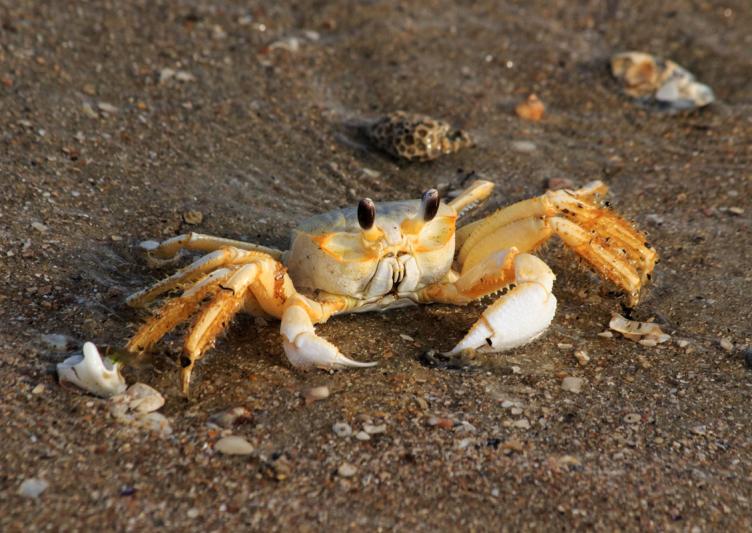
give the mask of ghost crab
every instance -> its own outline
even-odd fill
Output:
[[[336,210],[306,219],[293,231],[290,250],[285,252],[248,243],[193,233],[181,235],[159,243],[150,240],[141,245],[154,260],[171,260],[183,250],[210,252],[168,278],[127,298],[130,305],[138,308],[177,288],[183,293],[166,301],[129,341],[126,350],[141,354],[181,323],[198,314],[185,337],[181,366],[181,388],[187,394],[194,365],[239,311],[280,320],[284,352],[293,366],[322,368],[365,367],[375,364],[355,361],[342,354],[335,345],[317,335],[313,326],[337,314],[382,310],[415,303],[441,303],[462,305],[506,289],[485,311],[460,342],[447,354],[456,354],[466,350],[500,351],[527,343],[543,333],[553,318],[557,303],[552,291],[555,275],[533,252],[554,234],[595,269],[626,292],[630,305],[636,304],[658,258],[639,230],[597,201],[608,189],[599,181],[578,190],[557,190],[514,204],[456,230],[456,219],[490,196],[494,184],[479,179],[448,203],[441,202],[437,190],[426,190],[421,199],[382,203],[377,210],[371,199],[362,199],[357,207]]]

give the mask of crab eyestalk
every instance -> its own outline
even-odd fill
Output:
[[[381,237],[381,232],[375,225],[376,210],[374,202],[369,198],[362,198],[359,203],[357,210],[358,222],[363,231],[363,237],[365,241],[370,242],[376,241]]]
[[[403,233],[416,234],[420,232],[424,225],[434,219],[438,211],[440,200],[438,191],[435,189],[429,189],[423,193],[419,210],[415,217],[404,221],[402,224],[402,229]]]

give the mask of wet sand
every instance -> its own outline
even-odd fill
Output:
[[[4,124],[0,168],[0,526],[2,530],[298,529],[497,530],[601,529],[742,530],[752,528],[752,371],[743,360],[750,341],[749,271],[752,176],[752,17],[745,2],[691,4],[682,2],[525,3],[379,2],[286,5],[191,2],[32,2],[0,1],[0,115]],[[556,242],[540,252],[557,274],[558,315],[546,335],[528,346],[452,368],[432,365],[420,356],[429,348],[449,349],[478,316],[484,305],[423,307],[337,318],[318,329],[350,356],[380,363],[373,369],[332,373],[295,371],[285,361],[276,324],[240,317],[194,372],[192,397],[185,400],[177,390],[176,335],[145,365],[124,371],[129,383],[146,382],[163,393],[173,432],[168,438],[124,426],[108,416],[108,402],[60,388],[51,369],[86,340],[121,346],[145,315],[124,306],[124,296],[173,271],[150,269],[136,251],[136,243],[195,230],[285,248],[290,229],[303,217],[370,197],[377,201],[417,197],[428,187],[454,188],[471,172],[498,185],[482,213],[543,192],[546,179],[568,178],[578,185],[600,178],[611,186],[611,205],[645,230],[663,258],[634,318],[659,322],[673,340],[655,347],[599,336],[623,301]],[[704,110],[672,115],[641,107],[621,94],[607,67],[611,53],[642,49],[676,60],[713,88],[719,101]],[[396,109],[433,115],[472,132],[478,146],[427,164],[402,164],[369,148],[352,125]],[[242,436],[256,448],[249,457],[224,457],[212,447],[225,432]],[[226,431],[206,424],[210,415],[238,405],[250,410],[252,418]],[[533,92],[548,106],[539,123],[520,121],[513,107]],[[332,432],[338,421],[360,432],[365,423],[387,426],[365,442]],[[22,482],[35,477],[50,484],[37,499],[17,495]],[[69,335],[72,345],[58,353],[41,339],[50,333]],[[329,386],[330,398],[306,404],[302,392],[315,385]],[[579,395],[561,389],[564,376],[585,378]],[[586,350],[592,361],[579,367],[573,351]],[[203,214],[199,224],[185,223],[189,210]],[[345,462],[356,467],[350,478],[337,471]]]

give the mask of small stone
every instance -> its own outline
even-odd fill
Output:
[[[340,437],[348,437],[352,435],[352,429],[350,425],[344,422],[338,422],[332,425],[332,429],[335,434]]]
[[[48,488],[49,484],[47,481],[34,478],[28,478],[21,483],[17,492],[21,496],[31,498],[37,498]]]
[[[743,208],[739,207],[728,207],[728,212],[732,213],[732,214],[740,216],[744,214],[745,210]]]
[[[525,153],[530,153],[536,150],[537,146],[533,142],[527,141],[513,141],[511,144],[512,149],[518,152]]]
[[[512,427],[520,429],[528,429],[531,427],[530,423],[527,418],[523,418],[521,419],[516,420],[512,423]]]
[[[414,342],[415,339],[412,337],[406,334],[399,334],[400,338],[402,338],[402,339],[410,342]]]
[[[604,338],[613,338],[613,333],[610,331],[603,331],[597,334],[597,335]]]
[[[172,428],[168,419],[160,413],[156,412],[152,412],[145,414],[138,414],[133,420],[133,425],[159,434],[163,437],[166,437],[172,434]]]
[[[253,446],[245,439],[238,436],[228,436],[222,438],[215,443],[214,449],[225,455],[250,455],[254,450]]]
[[[195,77],[192,73],[185,71],[177,71],[174,76],[177,81],[184,82],[184,83],[191,82],[195,81]]]
[[[82,110],[84,114],[90,118],[97,118],[100,116],[88,102],[86,102],[82,104]]]
[[[196,225],[200,224],[203,220],[203,214],[201,211],[193,210],[189,210],[183,214],[183,220],[188,224],[192,225]]]
[[[638,414],[634,413],[631,413],[624,416],[624,422],[628,424],[636,424],[640,422],[642,417]]]
[[[76,341],[72,338],[63,334],[52,333],[50,334],[45,334],[41,336],[41,341],[53,350],[61,352],[67,351],[70,347],[75,345]]]
[[[328,398],[330,394],[329,388],[326,386],[320,386],[308,388],[303,391],[303,396],[307,404],[308,404]]]
[[[96,94],[96,88],[93,84],[89,83],[87,83],[83,85],[82,90],[86,95],[91,96],[95,96]]]
[[[100,111],[104,113],[113,114],[118,112],[118,108],[115,106],[109,103],[105,102],[100,102],[96,105]]]
[[[38,384],[33,388],[31,392],[36,395],[42,394],[45,392],[46,388],[44,384],[40,383],[41,384]]]
[[[139,413],[150,413],[157,410],[163,406],[165,402],[164,398],[158,391],[143,383],[136,383],[128,388],[124,394],[112,398],[112,402],[126,401],[130,410]]]
[[[357,472],[357,468],[353,465],[349,463],[345,462],[346,463],[341,464],[337,471],[339,476],[345,478],[353,477]]]
[[[517,416],[523,413],[523,409],[519,407],[513,407],[510,409],[510,413],[515,416]]]
[[[171,68],[167,67],[162,69],[161,70],[159,74],[159,83],[164,83],[168,81],[175,76],[175,70]]]
[[[45,225],[39,222],[33,222],[31,225],[32,228],[41,233],[45,233],[49,230],[48,226]]]
[[[376,425],[368,424],[364,424],[363,429],[367,434],[371,435],[378,434],[386,432],[386,424]]]
[[[527,99],[516,106],[515,111],[518,117],[524,120],[531,121],[540,121],[544,114],[545,110],[545,106],[541,100],[534,94],[530,94]]]
[[[683,339],[680,339],[676,341],[677,345],[681,348],[685,348],[691,343],[687,340]]]
[[[561,388],[567,392],[571,392],[576,394],[581,392],[584,381],[584,379],[582,378],[568,376],[563,379],[561,383]]]
[[[415,401],[420,409],[424,411],[428,410],[429,406],[428,402],[423,398],[418,396],[414,397]]]
[[[719,341],[719,345],[723,350],[727,352],[731,352],[734,348],[734,345],[729,339],[725,338],[721,338]]]
[[[370,435],[364,431],[360,431],[354,435],[357,440],[363,441],[367,441],[371,439]]]
[[[706,426],[702,425],[698,425],[690,429],[691,433],[695,434],[696,435],[702,436],[706,435],[707,431]]]
[[[575,351],[574,355],[578,362],[580,366],[585,366],[589,363],[590,359],[590,356],[583,350],[579,350]]]
[[[525,449],[523,442],[515,438],[511,438],[502,444],[501,448],[504,453],[508,455],[515,452],[519,453],[523,453]]]
[[[199,515],[199,510],[195,508],[192,508],[188,510],[187,514],[188,518],[194,519],[198,517]]]
[[[247,408],[240,406],[221,411],[210,416],[208,420],[208,424],[217,426],[222,428],[229,429],[235,426],[252,421],[252,413]]]

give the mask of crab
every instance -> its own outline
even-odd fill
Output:
[[[169,261],[179,256],[183,250],[208,253],[167,278],[128,297],[127,304],[140,308],[173,291],[183,291],[167,299],[127,342],[126,351],[142,354],[178,325],[197,315],[185,336],[180,362],[182,391],[188,395],[193,366],[211,348],[237,312],[244,311],[254,316],[279,319],[284,352],[293,367],[330,369],[373,366],[374,362],[361,362],[345,356],[334,344],[316,334],[315,326],[338,314],[385,310],[412,304],[436,303],[462,305],[502,292],[447,355],[456,355],[468,350],[498,352],[528,343],[541,335],[554,318],[557,300],[552,291],[555,275],[533,252],[555,234],[598,273],[624,290],[630,306],[635,306],[659,256],[633,225],[599,202],[608,188],[597,180],[577,190],[557,190],[505,207],[482,219],[457,228],[457,220],[490,196],[494,184],[478,179],[445,204],[435,189],[424,192],[421,199],[380,203],[378,207],[368,197],[354,207],[335,210],[306,219],[292,233],[290,250],[283,251],[250,243],[194,233],[179,235],[163,242],[147,241],[140,245],[155,261]]]

